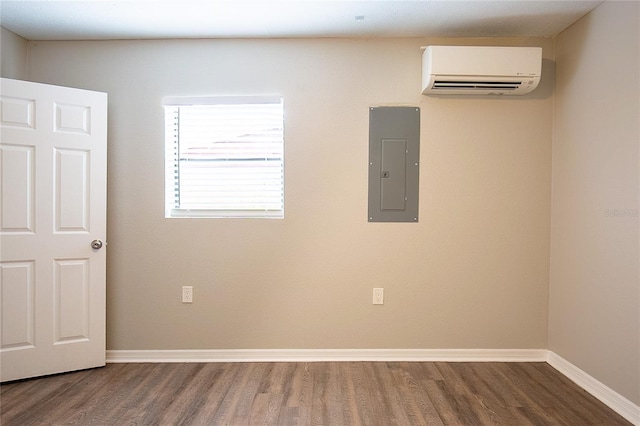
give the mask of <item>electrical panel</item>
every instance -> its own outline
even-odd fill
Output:
[[[418,222],[419,170],[420,125],[420,109],[416,107],[371,107],[369,118],[369,168],[368,221],[373,222]]]

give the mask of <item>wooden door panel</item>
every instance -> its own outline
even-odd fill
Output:
[[[0,87],[0,179],[0,267],[0,314],[2,335],[0,349],[1,381],[11,380],[105,365],[105,305],[106,247],[92,249],[91,241],[106,240],[106,94],[97,92],[6,79],[2,79]]]
[[[90,152],[87,150],[56,148],[55,153],[54,180],[54,220],[56,233],[78,232],[85,233],[89,232],[90,197],[88,184],[91,166],[90,157]]]
[[[35,222],[35,146],[29,146],[13,145],[4,141],[0,147],[0,164],[2,188],[0,199],[0,230],[3,234],[14,233],[33,233]]]
[[[34,303],[35,287],[34,261],[19,261],[17,262],[1,262],[0,267],[0,272],[2,284],[2,292],[1,296],[2,306],[2,332],[0,349],[7,350],[27,349],[34,347],[35,323],[35,307]]]

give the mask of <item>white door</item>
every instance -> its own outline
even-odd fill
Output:
[[[0,317],[1,324],[0,361],[0,382],[105,365],[106,173],[106,138],[107,94],[2,78],[0,82]]]

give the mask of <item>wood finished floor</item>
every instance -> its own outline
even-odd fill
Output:
[[[176,364],[110,364],[102,368],[9,383],[0,385],[0,408],[2,425],[177,425],[517,425],[631,425],[621,417],[545,363],[337,362],[315,363],[198,363]]]

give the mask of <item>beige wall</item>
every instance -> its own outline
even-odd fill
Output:
[[[552,220],[550,282],[550,349],[635,403],[640,405],[640,338],[639,209],[640,77],[639,67],[640,43],[639,2],[610,2],[605,3],[557,37],[555,111],[554,119]]]
[[[109,92],[108,263],[108,349],[337,348],[547,348],[547,339],[553,65],[550,39],[425,40],[421,39],[308,39],[304,40],[203,40],[72,42],[36,42],[29,44],[30,80]],[[163,95],[283,94],[285,99],[286,211],[284,220],[170,219],[163,218]],[[481,43],[543,46],[546,60],[542,85],[531,96],[508,98],[430,98],[420,95],[421,45]],[[374,105],[416,105],[421,107],[420,221],[416,224],[367,223],[368,107]],[[194,304],[180,304],[181,285],[194,285]],[[372,287],[385,287],[385,305],[372,306]]]
[[[0,26],[0,76],[7,78],[18,79],[25,79],[27,75],[27,40]]]

